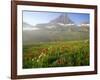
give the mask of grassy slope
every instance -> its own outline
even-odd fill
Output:
[[[89,65],[89,42],[86,40],[82,41],[68,41],[60,42],[62,41],[55,42],[51,42],[41,43],[30,45],[24,45],[23,48],[23,68],[34,68],[49,67],[56,67],[71,66],[80,66]]]

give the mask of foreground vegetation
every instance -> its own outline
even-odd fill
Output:
[[[65,41],[63,42],[59,41],[53,42],[49,42],[41,43],[41,42],[36,44],[28,45],[24,45],[23,48],[23,68],[38,68],[53,67],[58,67],[73,66],[84,66],[89,65],[89,41],[87,40],[83,40],[85,41]]]

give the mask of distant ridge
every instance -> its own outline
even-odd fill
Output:
[[[23,30],[49,30],[52,31],[50,30],[55,31],[70,31],[70,32],[74,31],[78,32],[76,31],[89,31],[89,22],[85,21],[81,23],[78,25],[75,24],[69,17],[67,13],[63,13],[59,15],[59,16],[47,23],[35,24],[37,25],[33,26],[29,24],[28,24],[25,22],[23,22],[23,28],[24,26]]]
[[[27,23],[28,22],[23,22],[23,27],[26,28],[32,28],[33,26]]]

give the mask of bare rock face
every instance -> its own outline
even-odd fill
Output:
[[[61,14],[60,16],[55,19],[51,21],[50,22],[50,23],[55,24],[59,23],[66,24],[71,24],[75,23],[71,20],[70,19],[66,13]]]

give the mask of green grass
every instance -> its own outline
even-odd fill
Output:
[[[87,40],[83,40],[85,41],[68,41],[60,42],[62,41],[52,42],[48,42],[42,43],[42,42],[29,45],[24,45],[23,48],[23,68],[39,68],[54,67],[63,67],[67,66],[65,67],[70,66],[85,66],[89,65],[89,41]]]

